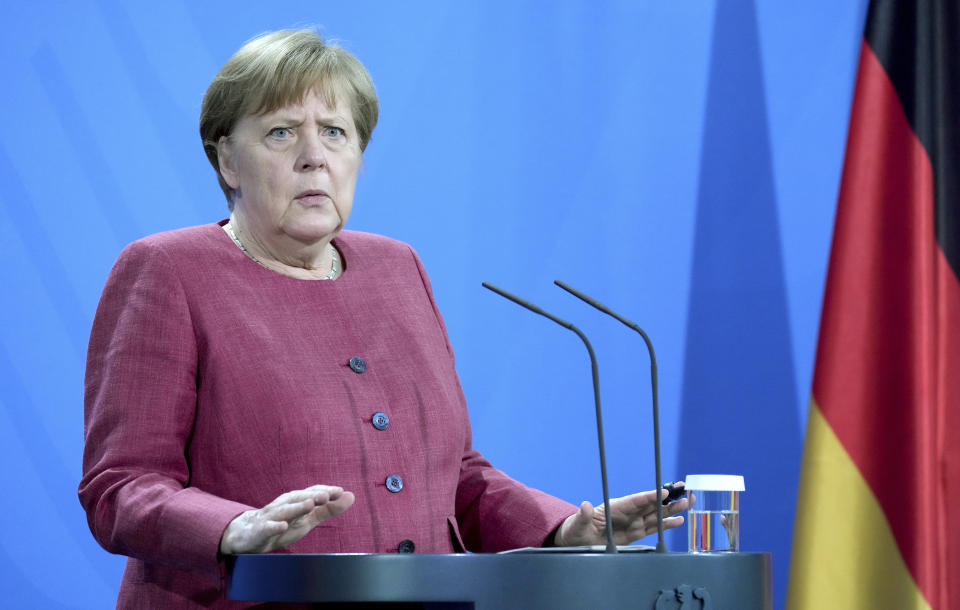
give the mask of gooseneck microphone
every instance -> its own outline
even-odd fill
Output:
[[[523,299],[487,282],[481,282],[484,287],[533,312],[545,317],[577,334],[586,346],[591,362],[599,449],[605,517],[605,524],[607,543],[605,553],[617,553],[617,548],[614,542],[607,477],[600,398],[598,364],[592,347],[585,334],[572,324],[545,311],[539,307]],[[662,539],[662,523],[661,525],[661,541]],[[658,516],[660,515],[658,503]]]
[[[641,335],[648,349],[651,365],[651,380],[653,417],[656,489],[658,493],[662,488],[658,402],[658,386],[657,367],[653,345],[649,337],[639,325],[614,312],[608,307],[589,296],[573,288],[560,280],[554,280],[555,284],[602,312],[616,319]],[[656,503],[657,509],[657,538],[656,552],[665,554],[666,550],[664,539],[662,503],[658,499]]]

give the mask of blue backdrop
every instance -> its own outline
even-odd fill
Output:
[[[7,516],[0,530],[0,579],[12,607],[95,608],[112,606],[124,562],[95,545],[76,497],[82,446],[82,379],[87,335],[103,282],[121,247],[144,234],[222,219],[227,209],[196,135],[200,100],[213,74],[244,41],[263,30],[314,24],[359,56],[373,75],[382,103],[381,120],[366,153],[350,228],[383,233],[412,243],[426,263],[453,342],[474,426],[475,443],[496,464],[522,481],[574,502],[600,499],[588,362],[578,338],[480,288],[483,279],[514,290],[580,325],[592,339],[600,359],[612,493],[653,488],[647,361],[640,338],[550,285],[561,278],[640,322],[656,342],[660,364],[664,473],[668,480],[696,471],[743,473],[747,481],[742,532],[744,549],[773,551],[777,607],[784,596],[801,447],[824,278],[865,2],[644,1],[330,2],[208,2],[124,3],[4,3],[1,38],[0,241],[4,249],[0,359],[0,480]],[[685,549],[683,531],[668,538],[672,551]]]

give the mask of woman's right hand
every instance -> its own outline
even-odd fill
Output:
[[[345,511],[355,502],[353,493],[336,486],[316,485],[308,488],[284,493],[262,508],[244,512],[230,522],[222,536],[220,544],[220,553],[226,555],[252,553],[266,553],[288,545],[302,538],[321,522]]]

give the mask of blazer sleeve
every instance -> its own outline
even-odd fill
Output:
[[[220,537],[231,520],[251,507],[221,498],[190,486],[190,468],[187,455],[196,408],[198,350],[188,300],[176,272],[158,245],[142,239],[123,250],[108,278],[95,317],[88,348],[85,389],[83,474],[78,491],[93,535],[106,550],[182,570],[193,572],[220,586],[225,571],[219,553]]]
[[[477,451],[473,449],[469,419],[465,418],[466,431],[456,496],[456,520],[463,543],[467,550],[475,552],[497,552],[514,548],[541,547],[567,517],[576,512],[577,506],[516,481],[494,467]],[[465,398],[453,364],[453,352],[442,317],[434,299],[428,277],[418,256],[411,250],[427,293],[442,331],[451,360],[451,373],[454,377],[462,407],[466,411]]]
[[[576,506],[536,489],[525,486],[494,467],[478,452],[470,448],[468,444],[464,451],[456,500],[456,516],[466,550],[477,552],[496,552],[516,548],[543,546],[565,519],[577,510]]]

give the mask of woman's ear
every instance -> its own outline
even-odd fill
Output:
[[[234,163],[232,142],[228,136],[221,136],[217,144],[218,163],[221,175],[228,186],[235,190],[239,189],[239,184],[238,175]]]

